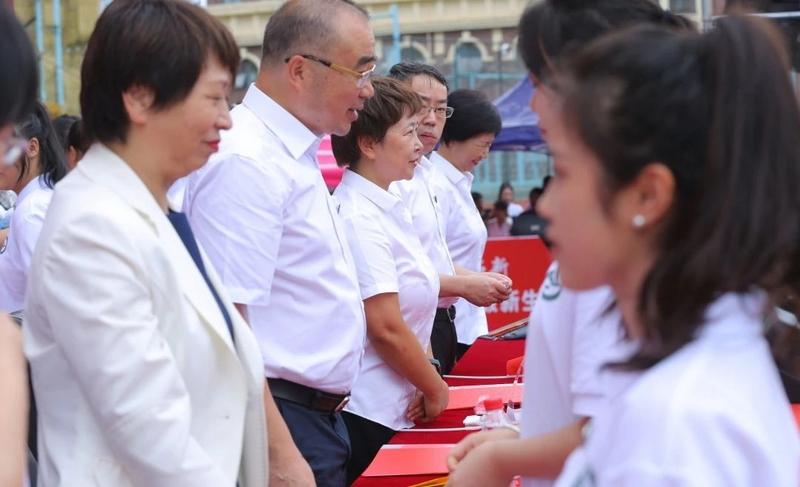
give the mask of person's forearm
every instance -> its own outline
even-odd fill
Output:
[[[0,460],[0,485],[18,486],[22,484],[25,462],[28,403],[27,399],[28,395],[24,357],[22,353],[22,343],[19,329],[6,315],[0,314],[0,383],[0,397],[4,397],[3,406],[0,410],[0,450],[3,454]]]
[[[441,380],[435,368],[431,365],[425,352],[415,337],[406,326],[393,326],[390,330],[384,330],[378,334],[370,334],[370,341],[381,358],[396,372],[410,382],[424,394],[433,394],[438,390]]]
[[[462,275],[448,275],[440,274],[440,288],[439,297],[460,297],[466,294],[466,288],[467,284]]]
[[[582,419],[554,432],[525,439],[505,440],[494,442],[492,446],[493,465],[504,475],[510,477],[516,475],[547,478],[554,478],[559,475],[567,458],[582,442],[581,430],[586,421]]]

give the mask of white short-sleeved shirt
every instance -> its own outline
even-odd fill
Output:
[[[5,252],[0,255],[0,310],[11,312],[23,309],[29,269],[32,255],[34,250],[54,191],[46,185],[41,175],[28,183],[20,192],[16,202],[16,206],[11,218]]]
[[[196,234],[235,303],[246,304],[250,323],[261,345],[266,377],[284,379],[332,393],[350,392],[360,365],[366,333],[363,307],[353,260],[336,206],[324,183],[315,155],[321,140],[292,115],[252,84],[241,103],[231,111],[233,128],[222,133],[220,149],[203,168],[190,175],[186,183],[184,209]]]
[[[593,421],[586,444],[571,454],[556,486],[743,486],[797,487],[800,483],[800,437],[767,343],[763,336],[762,319],[765,301],[761,293],[724,295],[707,309],[704,324],[695,340],[644,372],[615,373],[633,376],[629,386],[610,399]]]
[[[547,272],[529,320],[524,369],[525,379],[521,433],[522,438],[538,436],[560,429],[583,417],[594,417],[601,409],[607,396],[606,385],[601,379],[603,367],[607,363],[624,360],[628,354],[628,348],[622,340],[621,319],[616,309],[608,311],[615,299],[609,286],[586,291],[573,291],[562,287],[558,272],[558,263],[553,261]],[[523,478],[524,487],[543,487],[552,485],[553,481],[549,479]]]
[[[430,182],[434,165],[424,155],[415,169],[412,179],[396,181],[390,185],[390,191],[402,199],[410,212],[414,223],[414,229],[422,244],[423,248],[440,275],[455,275],[453,262],[449,253],[444,235],[444,224],[438,197],[431,187]],[[439,299],[438,307],[445,308],[451,306],[460,298],[457,297],[444,297]]]
[[[341,206],[341,214],[347,227],[347,234],[356,263],[361,291],[364,299],[385,293],[397,293],[403,320],[417,338],[422,349],[426,349],[430,338],[439,289],[439,279],[435,268],[421,247],[419,239],[413,230],[414,224],[410,214],[403,202],[397,197],[352,171],[347,170],[334,194]],[[415,387],[386,364],[368,340],[360,372],[346,410],[395,430],[414,425],[404,417],[406,410],[415,395]]]
[[[474,177],[472,173],[464,173],[436,152],[432,152],[429,158],[434,167],[431,173],[430,185],[439,200],[441,210],[446,243],[453,263],[471,271],[480,272],[483,255],[488,234],[486,227],[476,207],[471,195],[472,182]],[[455,303],[456,311],[455,325],[459,343],[472,344],[476,338],[489,332],[485,309],[474,305],[461,298]]]

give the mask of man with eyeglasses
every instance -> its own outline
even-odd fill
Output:
[[[370,79],[375,68],[374,39],[366,11],[348,0],[292,0],[283,4],[271,17],[265,29],[261,67],[255,83],[250,86],[241,104],[232,110],[233,129],[223,133],[218,150],[205,167],[188,177],[183,205],[194,230],[239,309],[251,325],[261,345],[265,374],[275,403],[265,402],[270,437],[270,485],[343,486],[346,482],[346,467],[350,450],[347,430],[339,412],[346,404],[361,362],[366,334],[365,318],[354,263],[336,205],[325,186],[315,155],[324,134],[346,135],[366,99],[374,94]]]
[[[455,364],[458,354],[458,342],[455,324],[455,303],[460,296],[476,306],[486,306],[506,300],[511,292],[511,282],[509,278],[495,273],[475,272],[454,265],[448,250],[443,231],[444,226],[437,196],[430,183],[433,165],[427,157],[422,157],[411,180],[394,182],[390,189],[405,202],[411,213],[415,228],[426,252],[440,274],[440,298],[434,321],[431,339],[432,354],[442,373],[449,373]],[[432,66],[420,63],[402,62],[390,68],[389,76],[407,83],[422,99],[427,109],[418,129],[418,136],[423,145],[423,154],[430,154],[439,142],[447,119],[453,114],[453,108],[447,106],[448,88],[446,79],[439,70]]]

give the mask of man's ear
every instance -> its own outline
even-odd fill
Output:
[[[152,89],[141,85],[133,85],[122,93],[122,101],[131,123],[135,125],[140,125],[146,123],[150,115],[155,96]]]
[[[309,69],[309,65],[304,58],[298,55],[296,55],[291,57],[286,64],[287,74],[290,83],[293,87],[298,88],[305,83],[310,75]]]

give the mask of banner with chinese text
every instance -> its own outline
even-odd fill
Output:
[[[550,254],[542,241],[539,237],[509,237],[507,238],[491,238],[487,242],[483,258],[483,270],[505,274],[513,280],[513,289],[511,295],[507,301],[486,308],[489,331],[520,319],[528,317],[537,296],[538,288],[542,282],[551,260]]]

